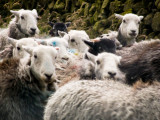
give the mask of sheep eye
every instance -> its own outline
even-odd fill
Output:
[[[98,59],[96,62],[99,66],[100,62]]]
[[[126,23],[126,20],[123,20],[123,23]]]
[[[17,50],[20,50],[20,47],[17,47]]]
[[[24,19],[24,16],[21,16],[21,19]]]
[[[71,42],[75,42],[75,40],[73,39],[71,39]]]
[[[34,58],[37,59],[37,55],[34,55]]]

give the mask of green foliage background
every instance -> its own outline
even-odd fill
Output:
[[[28,9],[37,9],[38,13],[41,18],[38,23],[41,33],[45,33],[48,34],[48,33],[51,28],[47,23],[49,22],[47,21],[58,22],[68,22],[68,21],[72,22],[71,27],[70,25],[69,29],[79,29],[86,30],[86,31],[92,39],[93,38],[103,33],[107,33],[108,30],[118,30],[119,25],[121,21],[117,20],[114,16],[114,13],[124,14],[129,13],[134,13],[138,15],[142,15],[145,17],[144,18],[140,27],[140,34],[138,38],[138,40],[151,38],[160,38],[160,0],[37,0],[10,0],[8,1],[4,0],[0,0],[0,9],[1,7],[0,13],[1,17],[0,18],[0,26],[2,27],[6,27],[9,22],[11,18],[11,14],[10,14],[9,10]]]

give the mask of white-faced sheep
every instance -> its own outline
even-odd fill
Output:
[[[80,73],[86,73],[83,71],[88,71],[89,68],[90,74],[94,75],[95,73],[96,79],[106,80],[107,79],[112,79],[124,82],[125,78],[125,74],[122,72],[121,71],[119,68],[121,57],[113,54],[111,53],[103,52],[105,53],[101,53],[97,55],[99,56],[95,56],[89,53],[86,53],[86,55],[87,59],[92,61],[93,64],[94,62],[94,66],[90,67],[82,67],[82,70],[81,68]],[[80,74],[81,76],[81,78],[86,78],[84,77],[89,75],[86,74]],[[95,72],[92,72],[93,71]]]
[[[36,10],[34,8],[31,12],[31,10],[26,10],[22,9],[18,11],[12,11],[11,9],[11,13],[16,17],[14,18],[13,18],[8,27],[8,28],[0,32],[0,55],[1,53],[2,55],[4,51],[5,53],[5,47],[6,49],[10,48],[10,46],[7,39],[8,36],[12,38],[19,39],[26,37],[33,36],[34,36],[34,35],[39,33],[39,30],[37,26],[37,21],[38,15]],[[1,56],[0,60],[1,59],[4,57],[1,55]]]
[[[115,14],[115,15],[118,19],[122,20],[122,24],[121,22],[118,32],[118,34],[117,39],[119,40],[123,47],[128,46],[130,46],[134,44],[136,40],[137,35],[139,34],[139,27],[140,23],[143,18],[143,16],[137,16],[136,14],[128,13],[130,14],[125,14],[124,16],[119,14]]]
[[[158,83],[154,85],[146,86],[143,88],[139,88],[135,89],[122,83],[115,81],[110,80],[106,81],[99,81],[101,80],[93,81],[89,81],[83,80],[81,81],[71,82],[64,86],[58,89],[50,98],[47,104],[45,109],[44,120],[100,120],[159,120],[160,118],[160,84]]]
[[[78,51],[83,53],[87,51],[88,47],[83,41],[84,40],[90,41],[89,37],[85,31],[81,30],[70,30],[68,33],[68,34],[64,32],[59,31],[60,36],[67,40],[69,44],[69,47],[75,49],[79,50]]]
[[[30,56],[23,48],[23,46],[35,47],[39,45],[38,44],[35,40],[34,38],[23,38],[19,40],[11,38],[8,37],[9,44],[10,42],[13,46],[13,56],[12,57],[16,58],[21,59],[25,57],[29,57]]]
[[[29,60],[27,65],[23,65],[23,63],[20,63],[18,59],[12,58],[6,59],[2,62],[0,64],[0,112],[1,120],[43,120],[44,105],[48,97],[51,93],[51,92],[47,90],[47,85],[51,83],[54,83],[56,88],[55,79],[55,61],[57,54],[57,52],[55,48],[47,46],[40,46],[36,47],[24,47],[24,49],[32,56]]]
[[[60,23],[55,23],[49,22],[49,24],[52,28],[49,33],[51,36],[59,36],[58,31],[62,31],[68,33],[67,27],[69,27],[71,23],[72,22]]]

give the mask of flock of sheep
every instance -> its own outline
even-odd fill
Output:
[[[115,13],[115,17],[122,21],[118,31],[111,31],[107,34],[103,34],[95,39],[90,39],[86,32],[82,30],[73,30],[67,31],[67,27],[72,23],[54,23],[50,22],[51,28],[50,35],[55,37],[45,38],[38,38],[39,28],[38,30],[37,23],[38,15],[36,10],[26,10],[22,9],[18,11],[10,11],[15,16],[11,21],[6,29],[0,31],[0,120],[96,120],[160,120],[160,66],[160,40],[155,40],[136,42],[136,38],[139,32],[139,26],[143,17],[131,13],[123,16]]]

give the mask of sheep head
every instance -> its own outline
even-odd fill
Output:
[[[26,10],[22,9],[18,11],[15,11],[11,10],[10,12],[14,15],[16,20],[15,20],[17,27],[20,31],[21,32],[27,36],[34,36],[34,35],[39,33],[39,28],[38,30],[37,23],[38,15],[36,10],[35,9],[31,10]]]

